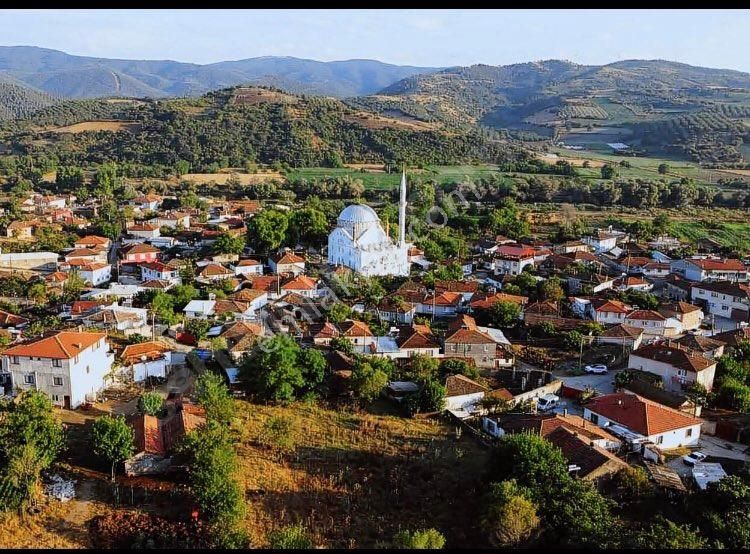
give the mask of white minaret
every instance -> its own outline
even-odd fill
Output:
[[[402,170],[402,177],[400,187],[399,219],[399,247],[403,248],[405,245],[406,212],[406,181],[405,170]]]

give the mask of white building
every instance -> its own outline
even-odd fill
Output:
[[[737,321],[748,321],[750,313],[750,286],[742,283],[734,283],[723,281],[717,282],[706,282],[693,285],[691,289],[691,300],[706,306],[708,314],[716,315]]]
[[[98,392],[103,389],[105,376],[110,372],[114,358],[104,333],[62,331],[57,334],[28,343],[14,346],[4,351],[2,355],[2,371],[10,376],[13,390],[39,390],[48,395],[56,406],[74,409],[89,400],[93,400]]]
[[[701,428],[701,420],[676,410],[631,393],[614,393],[593,398],[584,408],[584,418],[606,429],[617,436],[625,433],[618,433],[616,429],[621,428],[637,436],[637,442],[651,442],[661,451],[686,446],[694,446],[698,444]]]
[[[338,219],[337,228],[330,233],[328,243],[328,263],[332,265],[343,265],[366,276],[385,275],[408,276],[410,268],[408,252],[411,247],[405,240],[406,214],[406,177],[403,173],[401,182],[399,212],[399,241],[395,245],[383,228],[375,211],[367,205],[350,205],[343,210]]]
[[[82,279],[93,286],[97,286],[101,284],[109,282],[111,280],[112,268],[111,264],[98,262],[85,265],[79,267],[77,271]]]

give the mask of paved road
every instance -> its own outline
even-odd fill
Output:
[[[611,371],[606,374],[601,375],[587,374],[579,376],[575,376],[567,375],[565,371],[554,371],[553,374],[558,378],[562,380],[565,385],[574,388],[581,390],[590,387],[594,389],[601,394],[609,394],[614,392],[614,379],[619,370]]]

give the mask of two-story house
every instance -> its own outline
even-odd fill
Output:
[[[750,288],[747,284],[720,281],[716,282],[704,282],[694,284],[691,290],[691,299],[695,303],[703,306],[708,314],[716,315],[734,320],[748,322],[750,314]]]
[[[23,344],[10,347],[2,353],[2,371],[10,375],[13,390],[39,390],[48,395],[56,406],[74,409],[96,396],[105,386],[105,376],[110,372],[114,359],[105,333],[62,331],[52,335]]]
[[[296,276],[304,272],[305,270],[305,259],[290,251],[286,251],[270,256],[268,260],[268,264],[271,270],[275,274],[290,273]]]
[[[235,275],[243,275],[247,276],[256,275],[263,275],[263,264],[257,260],[251,259],[240,259],[233,267]]]
[[[636,310],[626,315],[624,323],[631,326],[641,328],[646,335],[670,337],[678,335],[682,332],[682,327],[679,321],[674,318],[666,317],[657,311],[651,310]]]
[[[709,281],[718,281],[723,280],[737,282],[748,282],[748,269],[740,260],[712,257],[692,257],[670,262],[671,272],[692,281],[702,282]]]
[[[631,308],[620,301],[616,300],[610,300],[593,298],[590,302],[587,308],[589,311],[588,313],[593,320],[604,325],[611,325],[626,323],[625,317],[631,312]]]
[[[667,341],[643,346],[631,352],[628,363],[629,367],[656,374],[662,377],[665,390],[677,392],[681,392],[695,382],[701,384],[708,390],[712,390],[717,361],[708,358],[696,351],[684,347],[673,341]]]
[[[509,246],[505,245],[498,248],[491,263],[491,267],[496,275],[501,274],[519,275],[526,266],[533,266],[535,262],[536,252],[533,248],[522,246]]]
[[[159,261],[155,262],[150,262],[139,265],[141,272],[141,280],[144,282],[155,280],[160,280],[177,283],[181,281],[179,269],[167,265]]]
[[[147,244],[137,243],[126,246],[120,250],[120,255],[123,264],[138,264],[158,261],[162,254],[161,250]]]

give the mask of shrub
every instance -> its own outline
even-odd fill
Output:
[[[270,548],[275,549],[313,549],[313,543],[303,525],[290,525],[270,533],[269,538]]]

